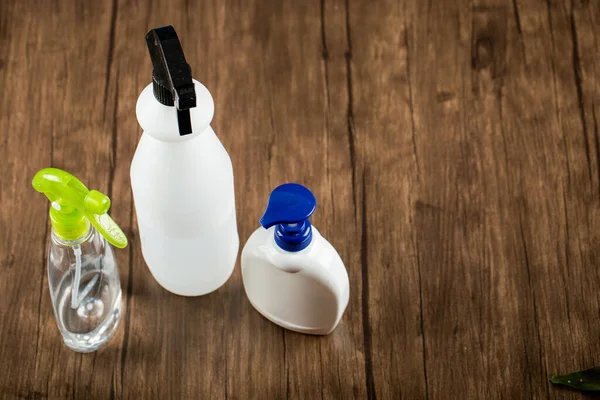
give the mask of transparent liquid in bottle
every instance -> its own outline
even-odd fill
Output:
[[[97,350],[113,336],[121,319],[121,288],[117,265],[111,248],[93,227],[88,233],[81,241],[62,241],[54,235],[50,244],[48,272],[51,296],[58,327],[68,347],[79,352],[89,352]],[[76,280],[76,257],[74,249],[78,246],[81,250],[81,273],[77,290],[73,292],[73,285]],[[76,293],[76,301],[72,301],[73,293]]]

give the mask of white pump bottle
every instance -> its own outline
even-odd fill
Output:
[[[153,64],[153,82],[144,89],[138,99],[136,109],[138,121],[144,131],[131,164],[131,181],[144,259],[154,277],[165,289],[178,295],[191,296],[204,295],[217,289],[225,283],[233,271],[239,247],[239,239],[236,222],[233,170],[230,157],[210,126],[214,111],[214,102],[208,90],[199,82],[191,78],[191,70],[185,59],[175,30],[170,26],[152,29],[146,37]]]
[[[307,334],[324,335],[331,333],[340,321],[349,301],[349,279],[344,263],[335,249],[308,220],[316,209],[316,198],[305,186],[293,183],[287,183],[275,188],[271,194],[266,211],[260,221],[261,225],[249,238],[242,252],[241,264],[244,287],[251,304],[266,318],[287,329]]]

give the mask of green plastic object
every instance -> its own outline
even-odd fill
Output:
[[[108,242],[118,248],[123,248],[127,246],[127,238],[123,232],[107,213],[110,207],[110,199],[104,194],[95,190],[90,190],[80,181],[68,172],[55,168],[45,168],[36,173],[32,181],[34,189],[46,195],[52,204],[50,211],[50,219],[54,233],[60,238],[66,241],[73,241],[81,238],[89,231],[89,222],[93,225]]]

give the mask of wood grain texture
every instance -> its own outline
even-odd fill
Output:
[[[0,1],[0,378],[0,398],[287,398],[312,399],[583,398],[580,394],[550,385],[549,376],[600,365],[600,234],[596,228],[600,220],[600,3],[588,0],[468,0],[429,2],[415,0],[221,1],[112,0],[99,2],[56,0]],[[237,217],[242,245],[256,227],[271,188],[291,180],[311,187],[319,202],[313,222],[338,250],[347,266],[351,285],[350,303],[338,329],[325,338],[287,332],[258,315],[244,295],[239,264],[227,284],[213,294],[198,298],[177,297],[156,284],[142,259],[129,180],[129,165],[141,133],[135,117],[135,100],[152,75],[143,37],[149,28],[167,24],[175,25],[195,77],[207,85],[215,100],[213,127],[232,158],[235,174]],[[67,350],[55,325],[46,279],[47,202],[29,187],[35,171],[48,166],[64,168],[113,198],[112,215],[130,237],[130,247],[117,251],[126,311],[117,335],[99,352],[83,355]]]

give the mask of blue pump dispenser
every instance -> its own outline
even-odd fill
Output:
[[[314,212],[316,207],[316,199],[309,189],[299,184],[293,183],[286,183],[275,188],[270,195],[267,207],[259,223],[266,229],[276,225],[274,237],[277,245],[282,249],[291,252],[296,252],[304,249],[312,242],[312,230],[309,218]]]

